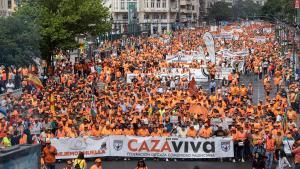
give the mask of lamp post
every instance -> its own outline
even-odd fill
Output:
[[[88,56],[90,59],[92,56],[95,63],[95,57],[93,55],[93,49],[94,39],[92,33],[89,33],[90,39],[89,37],[88,45],[89,49]],[[93,24],[88,24],[88,27],[92,29],[92,28],[96,27],[96,24],[92,23]]]

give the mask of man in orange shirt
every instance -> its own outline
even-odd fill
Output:
[[[43,150],[43,154],[44,162],[46,166],[47,169],[55,169],[55,163],[56,161],[55,156],[57,155],[57,151],[55,147],[51,145],[50,139],[47,139],[46,142],[46,146]]]
[[[133,136],[135,134],[133,129],[131,125],[128,125],[126,129],[124,129],[123,134],[124,135],[129,136]]]
[[[154,129],[152,133],[151,134],[152,137],[157,137],[161,136],[160,132],[158,131],[157,127],[154,127]]]
[[[244,86],[246,85],[242,84],[240,90],[241,97],[242,96],[246,96],[248,92],[248,89]]]
[[[66,136],[65,131],[63,129],[62,125],[59,125],[59,129],[57,130],[55,134],[57,138],[62,138]]]
[[[94,126],[96,127],[93,129],[92,130],[91,135],[95,137],[97,137],[101,136],[101,130],[98,124]]]
[[[197,135],[197,131],[195,130],[193,125],[191,125],[188,130],[187,133],[187,137],[190,137],[195,138]]]
[[[109,124],[107,124],[106,127],[103,128],[101,134],[102,135],[104,136],[111,135],[112,132],[110,128]]]
[[[213,133],[212,132],[211,126],[210,128],[208,123],[205,123],[204,126],[204,128],[200,129],[199,136],[204,138],[208,138],[212,136]]]
[[[148,130],[144,124],[138,131],[137,135],[140,136],[145,137],[150,135],[149,131]]]
[[[267,158],[266,163],[266,167],[264,168],[268,169],[272,169],[273,160],[274,156],[275,148],[275,139],[273,139],[271,134],[270,133],[267,137],[266,142],[266,156]]]

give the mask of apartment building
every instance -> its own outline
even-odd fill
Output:
[[[226,2],[232,4],[233,4],[239,0],[205,0],[209,3],[212,3],[220,1]],[[253,2],[258,4],[259,5],[263,6],[265,4],[267,0],[252,0]],[[251,1],[249,0],[242,0],[245,1]]]
[[[148,31],[152,33],[160,33],[165,31],[169,31],[177,27],[182,26],[193,26],[197,25],[199,14],[198,0],[106,0],[105,5],[110,8],[111,16],[113,24],[113,32],[120,33],[139,30],[144,31]],[[133,29],[132,27],[136,27],[137,24],[137,28]]]
[[[20,0],[0,0],[0,16],[3,17],[10,16],[16,9],[18,5],[19,1]]]

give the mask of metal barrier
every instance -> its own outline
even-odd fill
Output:
[[[12,92],[9,93],[13,95],[14,95],[18,93],[22,93],[22,88],[18,88],[20,89],[17,89]],[[7,91],[6,93],[0,94],[0,97],[2,97],[8,94]]]
[[[3,169],[39,169],[40,167],[41,149],[41,145],[39,144],[37,145],[22,145],[14,146],[8,149],[2,149],[4,150],[0,152],[0,168]]]

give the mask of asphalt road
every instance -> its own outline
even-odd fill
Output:
[[[251,164],[250,162],[240,163],[224,162],[210,161],[200,161],[196,160],[198,161],[175,161],[177,162],[171,161],[168,162],[164,161],[145,161],[148,168],[149,169],[192,169],[196,166],[198,166],[202,169],[249,169],[251,168]],[[136,165],[138,161],[103,161],[103,169],[135,169]],[[56,169],[62,169],[67,165],[64,163],[60,163],[56,165]],[[88,168],[86,169],[89,169],[92,164],[93,166],[93,162],[88,162]]]
[[[242,75],[240,79],[240,84],[245,84],[245,86],[248,86],[252,81],[253,91],[252,100],[255,105],[257,104],[259,100],[260,100],[264,101],[265,97],[263,84],[263,80],[259,80],[257,76],[253,74],[254,75]],[[199,85],[201,85],[203,89],[209,91],[209,83],[207,82],[203,82],[198,84]],[[275,85],[271,84],[273,89],[270,94],[272,98],[273,97],[274,97],[276,93]],[[221,86],[221,80],[216,80],[217,86]]]

